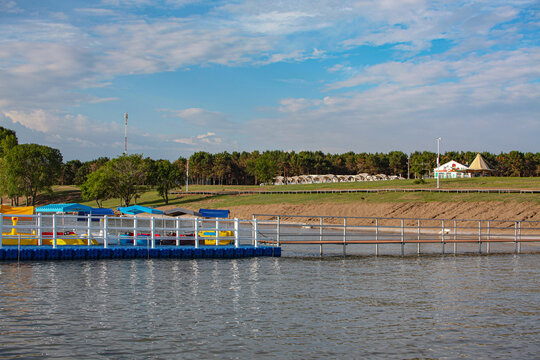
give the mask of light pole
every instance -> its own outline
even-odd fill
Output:
[[[186,180],[186,192],[189,192],[189,156],[187,159],[187,163]]]
[[[440,164],[439,156],[440,152],[440,143],[441,137],[440,137],[436,139],[437,141],[437,169],[439,168]],[[439,189],[439,181],[440,173],[441,172],[437,171],[437,189]]]

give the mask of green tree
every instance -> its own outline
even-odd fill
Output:
[[[389,166],[390,174],[387,175],[399,175],[403,176],[407,172],[407,168],[408,158],[406,154],[400,151],[391,151],[388,155]]]
[[[0,157],[5,155],[9,149],[13,148],[14,146],[18,144],[18,142],[15,131],[0,126]]]
[[[8,186],[12,195],[24,195],[27,199],[27,204],[29,196],[32,200],[32,205],[35,205],[36,197],[39,191],[51,191],[51,187],[55,182],[61,172],[62,156],[59,150],[42,145],[32,144],[23,144],[15,146],[7,152],[6,159]]]
[[[77,172],[82,165],[82,162],[78,160],[72,160],[62,164],[62,168],[60,177],[58,182],[62,185],[71,185],[75,184],[75,177],[77,173]]]
[[[274,178],[279,172],[279,167],[277,159],[273,156],[271,152],[265,152],[255,160],[255,164],[253,170],[256,177],[260,182],[265,183],[272,183]]]
[[[0,158],[0,204],[3,204],[3,197],[8,194],[8,185],[7,170],[7,166],[5,158],[1,157]]]
[[[232,175],[233,167],[233,161],[231,155],[227,152],[223,152],[215,155],[214,158],[212,172],[214,176],[218,178],[220,186],[223,184],[224,179],[230,179]]]
[[[105,168],[101,168],[96,171],[89,174],[87,178],[86,182],[81,185],[81,191],[83,199],[87,201],[95,200],[97,204],[101,209],[103,201],[113,197],[114,191],[114,181],[109,172]]]
[[[214,156],[208,152],[200,151],[202,152],[197,152],[192,155],[189,160],[190,172],[190,177],[194,177],[198,184],[207,184],[212,174],[213,162]]]
[[[111,160],[105,164],[104,169],[106,176],[110,177],[113,184],[112,197],[119,198],[124,206],[129,206],[132,199],[137,198],[140,194],[146,190],[146,184],[147,172],[149,171],[148,164],[140,154],[135,154],[131,155],[123,155],[117,158]]]
[[[436,160],[437,154],[432,152],[427,151],[421,152],[417,151],[411,154],[410,161],[410,166],[411,170],[415,175],[415,177],[422,176],[426,174],[429,174],[436,165]]]
[[[152,168],[152,174],[154,175],[156,183],[156,189],[160,196],[165,200],[165,204],[168,204],[169,199],[168,196],[169,191],[175,188],[182,186],[184,183],[184,177],[185,175],[178,165],[167,160],[158,160],[153,163]]]

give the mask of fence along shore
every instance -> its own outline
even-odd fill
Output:
[[[439,219],[413,218],[324,216],[313,215],[255,214],[250,220],[232,219],[216,219],[156,217],[127,217],[55,214],[51,215],[26,215],[20,216],[0,214],[0,243],[11,241],[12,245],[30,244],[37,246],[49,245],[53,248],[62,247],[62,241],[80,239],[84,245],[107,248],[121,245],[142,246],[152,249],[157,247],[190,245],[195,248],[212,246],[216,248],[225,245],[235,248],[246,247],[266,247],[277,248],[293,246],[318,245],[320,255],[324,255],[323,246],[342,246],[342,254],[347,256],[347,247],[355,245],[373,245],[375,255],[382,255],[379,246],[384,245],[399,246],[401,255],[405,256],[405,247],[410,248],[411,243],[416,245],[416,254],[422,254],[424,245],[439,245],[441,254],[449,253],[448,245],[454,246],[450,251],[455,254],[465,251],[469,253],[490,254],[493,244],[505,244],[505,252],[522,253],[524,244],[529,246],[528,252],[538,252],[540,240],[540,221],[516,220]],[[471,244],[477,246],[475,250],[470,249]],[[467,243],[469,248],[459,249]]]
[[[476,252],[480,254],[489,254],[492,250],[492,244],[502,244],[511,245],[511,252],[522,253],[522,244],[535,244],[529,251],[537,253],[540,249],[540,221],[516,220],[439,219],[415,218],[369,217],[268,214],[253,214],[253,220],[258,220],[258,226],[265,226],[267,238],[259,239],[260,243],[287,246],[319,245],[319,254],[323,256],[323,246],[342,246],[343,255],[347,254],[347,245],[374,245],[374,255],[380,255],[379,245],[399,245],[401,255],[405,256],[405,245],[416,244],[416,254],[421,255],[423,244],[436,244],[441,246],[440,251],[444,255],[447,251],[446,244],[453,245],[452,253],[457,254],[459,244],[472,244],[477,245]],[[268,239],[272,234],[276,234],[273,238]],[[470,253],[472,249],[465,249]]]

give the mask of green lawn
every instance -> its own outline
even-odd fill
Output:
[[[271,185],[267,186],[244,186],[192,185],[188,186],[190,191],[224,191],[243,190],[256,191],[260,190],[267,191],[312,190],[323,189],[359,189],[404,188],[410,189],[419,188],[436,188],[436,179],[428,179],[423,183],[416,183],[412,180],[400,180],[380,181],[341,183],[313,184],[286,185],[276,186]],[[441,179],[439,183],[441,189],[513,189],[536,189],[540,190],[540,177],[526,177],[522,178],[514,177],[480,177],[476,178],[454,179]]]
[[[490,201],[503,202],[528,202],[540,205],[540,194],[494,194],[472,193],[468,194],[444,193],[431,193],[421,192],[415,193],[401,192],[361,193],[333,194],[284,194],[266,195],[262,194],[246,195],[230,195],[218,193],[234,190],[266,190],[283,191],[329,189],[346,189],[429,188],[435,189],[436,180],[431,179],[422,184],[414,184],[414,180],[404,180],[350,183],[319,184],[276,186],[212,186],[190,185],[189,191],[215,191],[216,195],[205,195],[171,194],[169,204],[177,206],[195,209],[202,208],[225,208],[238,205],[324,203],[353,203],[357,202],[376,203],[401,202],[462,202]],[[443,180],[440,183],[442,189],[540,189],[540,178],[491,178],[482,178]],[[86,202],[81,199],[79,189],[74,186],[60,186],[54,188],[54,193],[49,196],[41,195],[40,204],[58,202],[77,202],[94,207],[98,205],[94,201]],[[137,200],[137,204],[153,207],[157,207],[165,205],[164,201],[155,190],[143,193]],[[120,206],[120,199],[112,199],[103,202],[103,206],[113,208]]]

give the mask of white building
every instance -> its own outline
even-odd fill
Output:
[[[453,160],[441,165],[437,168],[434,169],[434,178],[458,178],[471,177],[471,174],[467,172],[468,167]]]

